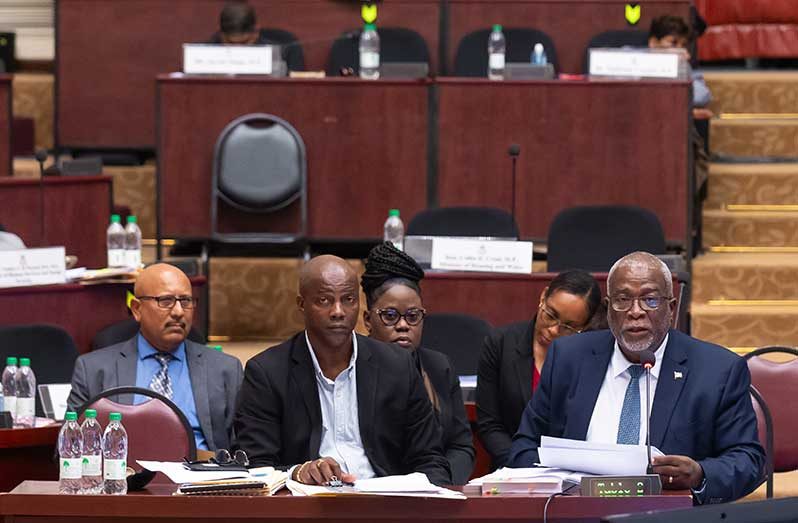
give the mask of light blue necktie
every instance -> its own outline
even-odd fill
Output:
[[[627,387],[622,408],[617,435],[617,444],[629,444],[636,445],[639,441],[640,419],[640,402],[639,379],[645,369],[640,365],[630,365],[627,369],[631,377],[630,381]]]

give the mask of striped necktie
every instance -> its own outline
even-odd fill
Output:
[[[153,377],[148,388],[172,400],[173,394],[171,380],[168,371],[168,363],[172,360],[173,356],[169,353],[161,352],[157,352],[153,357],[160,363],[161,367],[157,373]]]

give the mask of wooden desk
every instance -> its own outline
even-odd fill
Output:
[[[687,245],[689,236],[690,155],[689,130],[690,91],[688,82],[549,81],[545,82],[494,82],[478,79],[439,78],[438,136],[439,150],[437,195],[440,206],[474,205],[499,207],[511,212],[512,192],[511,162],[507,152],[509,144],[520,144],[515,198],[516,220],[523,238],[546,238],[551,221],[560,210],[577,205],[624,204],[648,208],[660,218],[667,239]]]
[[[280,495],[269,497],[204,496],[200,497],[172,496],[175,486],[157,485],[140,494],[131,493],[125,496],[57,496],[57,483],[27,481],[9,493],[0,495],[0,515],[2,521],[18,523],[54,521],[85,522],[184,522],[188,520],[199,522],[234,520],[239,521],[289,520],[299,522],[383,521],[388,522],[429,520],[483,522],[541,522],[546,497],[481,497],[475,493],[466,500],[359,496],[355,497],[325,497],[315,498]],[[675,492],[668,495],[633,498],[591,498],[575,496],[555,498],[548,509],[549,522],[598,522],[602,516],[619,513],[631,513],[649,510],[687,508],[693,505],[691,498],[686,492]]]
[[[0,177],[8,176],[12,175],[11,132],[13,116],[12,107],[12,76],[0,73]]]
[[[44,177],[44,195],[42,200],[42,187],[39,179],[0,178],[0,222],[8,231],[19,235],[28,247],[65,246],[67,254],[78,256],[79,265],[95,268],[107,266],[106,232],[112,207],[112,178],[108,176],[62,177]]]
[[[26,479],[34,480],[58,480],[58,466],[53,460],[60,424],[55,424],[43,427],[31,428],[0,429],[0,492],[9,491]]]

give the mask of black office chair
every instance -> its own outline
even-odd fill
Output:
[[[648,45],[648,34],[646,31],[634,30],[612,30],[596,34],[589,41],[585,49],[583,65],[583,72],[587,74],[589,71],[589,50],[592,48],[616,48],[625,47],[646,48]]]
[[[547,267],[548,272],[559,272],[570,269],[580,269],[592,272],[607,272],[618,258],[635,251],[646,251],[652,254],[664,254],[666,249],[664,233],[660,221],[652,211],[633,206],[609,205],[574,207],[563,210],[555,217],[549,229]]]
[[[0,327],[0,359],[4,366],[7,356],[25,357],[31,359],[31,367],[37,379],[37,384],[62,384],[71,382],[75,361],[78,356],[78,351],[70,334],[60,327],[52,325],[34,324],[32,325],[17,325]],[[36,401],[36,416],[44,417],[44,413],[40,401]]]
[[[480,353],[485,337],[492,331],[492,326],[483,319],[464,314],[454,313],[431,313],[425,317],[421,342],[422,346],[444,353],[449,357],[458,375],[476,375]]]
[[[406,234],[412,236],[489,237],[515,239],[519,237],[518,227],[512,215],[502,209],[487,207],[442,207],[440,208],[429,208],[418,213],[409,221]]]
[[[304,143],[300,135],[290,123],[276,116],[260,113],[253,113],[239,117],[227,125],[220,134],[215,146],[211,194],[211,216],[212,238],[216,241],[238,243],[293,244],[304,242],[307,227],[306,152]],[[299,216],[299,225],[294,231],[221,232],[218,224],[219,199],[234,210],[261,216],[281,210],[298,201],[300,205]]]
[[[92,341],[92,350],[97,350],[126,341],[134,337],[139,331],[139,324],[133,318],[129,318],[110,325],[97,332]],[[188,334],[187,338],[192,341],[203,345],[207,343],[206,338],[192,325]]]
[[[380,63],[405,62],[430,63],[428,47],[422,36],[413,30],[395,27],[376,27],[380,40]],[[330,59],[327,70],[327,76],[341,76],[343,70],[355,76],[359,75],[359,40],[362,30],[353,30],[345,33],[333,43],[330,53]]]
[[[279,29],[269,28],[264,28],[259,30],[259,35],[256,44],[260,45],[273,44],[280,45],[282,57],[286,63],[289,71],[302,71],[305,69],[304,60],[304,56],[301,44],[293,33]],[[221,33],[217,32],[212,35],[207,43],[218,44],[222,43]]]
[[[559,70],[556,48],[550,36],[542,31],[530,28],[503,28],[506,43],[505,63],[530,63],[531,54],[536,43],[542,43],[548,60],[554,68],[555,72]],[[487,49],[488,39],[491,33],[491,29],[485,29],[470,33],[461,40],[458,46],[455,59],[455,76],[468,77],[486,77],[488,68],[488,53]]]

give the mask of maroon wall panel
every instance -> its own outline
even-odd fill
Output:
[[[11,156],[11,132],[13,116],[12,109],[12,82],[10,76],[0,74],[0,177],[9,176],[13,175]]]
[[[441,206],[468,205],[492,206],[511,210],[512,187],[511,164],[506,151],[511,143],[521,144],[521,151],[517,166],[516,217],[523,238],[546,238],[551,220],[562,209],[577,205],[620,204],[637,205],[650,209],[658,215],[668,239],[685,242],[688,216],[688,157],[689,84],[682,82],[491,82],[487,80],[441,79],[439,83],[439,145],[438,198]]]

